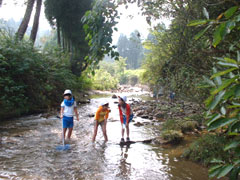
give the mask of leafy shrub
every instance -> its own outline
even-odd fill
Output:
[[[200,138],[191,144],[189,148],[187,148],[183,154],[183,157],[193,161],[202,163],[205,165],[209,165],[212,159],[217,159],[221,157],[224,159],[228,160],[230,156],[230,155],[225,152],[224,151],[223,149],[226,144],[228,141],[226,137],[222,136],[208,134]]]
[[[161,129],[166,130],[180,130],[180,125],[178,121],[179,120],[173,119],[167,119],[163,124],[163,128]]]
[[[100,69],[95,71],[95,74],[93,78],[93,88],[100,90],[103,90],[116,89],[118,84],[118,80],[112,76],[111,75],[111,74],[107,72],[103,69]]]
[[[196,121],[187,120],[183,119],[179,120],[180,119],[170,119],[166,120],[163,124],[163,125],[162,129],[165,130],[170,130],[181,131],[183,133],[187,132],[191,132],[195,130],[193,129],[196,129],[198,125],[198,122]]]
[[[182,133],[180,131],[172,130],[165,130],[167,131],[163,131],[161,135],[163,138],[165,140],[170,143],[172,143],[176,144],[180,143],[183,139],[184,138]]]
[[[131,75],[129,79],[129,84],[133,86],[134,86],[138,83],[139,79],[137,75]]]
[[[180,128],[181,126],[181,130],[183,133],[187,132],[191,132],[195,130],[193,129],[196,129],[198,125],[199,124],[195,121],[183,121],[182,123],[181,121]]]
[[[49,49],[41,53],[37,48],[34,48],[31,42],[16,40],[14,36],[12,36],[4,32],[0,32],[0,90],[3,94],[0,98],[0,110],[1,108],[0,117],[2,118],[11,117],[35,111],[38,111],[60,102],[62,91],[67,88],[72,88],[76,87],[76,77],[71,73],[68,56],[58,49]]]

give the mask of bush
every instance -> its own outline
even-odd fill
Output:
[[[165,140],[170,143],[177,144],[181,142],[184,138],[182,133],[180,131],[172,130],[165,130],[167,131],[163,131],[161,135],[163,138]]]
[[[133,86],[137,84],[138,83],[143,83],[142,79],[143,73],[146,71],[142,69],[136,69],[134,70],[127,70],[125,71],[126,79],[126,83],[124,84],[129,84]]]
[[[116,89],[118,84],[118,80],[112,76],[111,75],[111,74],[107,72],[103,69],[98,69],[100,70],[96,70],[95,73],[93,81],[93,87],[94,89],[103,90]]]
[[[180,126],[178,120],[174,119],[167,119],[163,124],[163,128],[161,129],[166,130],[180,130]]]
[[[187,132],[191,132],[198,127],[198,123],[195,121],[184,121],[180,123],[181,130],[183,133]]]
[[[191,132],[195,130],[198,126],[199,125],[197,121],[188,120],[182,119],[181,120],[177,119],[170,119],[166,120],[163,124],[163,125],[162,129],[165,130],[174,130],[181,131],[183,133],[187,132]]]
[[[230,158],[229,154],[228,154],[223,150],[225,145],[229,142],[226,137],[215,135],[208,134],[200,138],[191,144],[189,148],[188,148],[184,151],[183,156],[184,157],[188,159],[193,161],[202,163],[205,165],[209,165],[212,159],[216,158],[214,159],[222,158],[226,160],[227,160]]]
[[[18,41],[15,37],[1,31],[0,38],[0,88],[2,95],[0,98],[0,117],[5,118],[17,116],[22,114],[36,111],[40,111],[55,104],[60,102],[62,92],[67,88],[72,88],[76,87],[76,77],[71,73],[70,66],[67,55],[62,52],[58,49],[51,49],[41,52],[36,48],[34,48],[31,42],[24,41]]]
[[[138,83],[139,79],[137,75],[131,75],[129,78],[129,84],[132,86],[134,86]]]

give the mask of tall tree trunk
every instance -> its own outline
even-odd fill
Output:
[[[2,5],[3,0],[0,0],[0,8]]]
[[[42,0],[37,0],[36,12],[35,13],[33,26],[31,32],[30,38],[32,41],[34,45],[36,38],[39,24],[40,12],[41,12]]]
[[[33,8],[35,0],[28,0],[27,6],[24,17],[21,23],[17,32],[17,35],[20,40],[22,40],[27,29],[31,15]]]
[[[61,47],[61,39],[60,26],[58,22],[58,19],[57,21],[57,38],[58,46]]]

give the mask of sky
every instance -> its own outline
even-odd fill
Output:
[[[118,30],[117,32],[114,32],[113,37],[113,44],[116,44],[120,34],[124,34],[128,36],[135,30],[139,31],[141,35],[141,39],[145,39],[147,37],[148,33],[148,29],[151,28],[147,23],[144,17],[140,15],[140,9],[134,4],[130,4],[127,9],[123,6],[119,8],[119,12],[121,13],[121,17],[117,26]],[[12,18],[16,21],[19,21],[24,15],[26,7],[27,6],[23,4],[23,0],[3,0],[3,6],[1,7],[0,14],[0,18],[7,20],[11,18]],[[40,17],[40,29],[43,30],[50,30],[51,28],[44,14],[44,7],[43,5]],[[34,23],[33,22],[33,19],[35,12],[35,7],[31,17],[30,24]],[[168,26],[170,22],[170,21],[166,20],[159,20],[159,22],[163,22]]]

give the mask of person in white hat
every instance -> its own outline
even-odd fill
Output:
[[[79,120],[77,109],[77,105],[76,102],[72,96],[72,94],[71,90],[67,90],[69,89],[65,90],[63,95],[64,97],[64,99],[61,104],[60,117],[62,119],[63,123],[63,135],[65,140],[65,135],[68,128],[68,134],[67,136],[69,140],[71,137],[72,132],[74,124],[73,121],[74,112],[78,122]]]
[[[126,139],[127,142],[130,141],[129,135],[130,133],[129,127],[129,123],[132,121],[133,117],[133,112],[129,104],[126,103],[127,99],[127,97],[125,96],[118,96],[119,102],[119,106],[118,104],[120,119],[122,127],[122,137],[120,143],[124,143],[125,142],[124,138],[125,128],[123,127],[126,127],[127,138]]]
[[[106,129],[107,121],[109,114],[110,110],[108,106],[109,106],[109,103],[106,101],[102,101],[100,104],[100,105],[96,113],[95,112],[94,128],[94,132],[92,140],[92,142],[94,142],[96,138],[98,129],[98,126],[101,125],[102,130],[104,137],[106,143],[108,140],[107,132]]]

